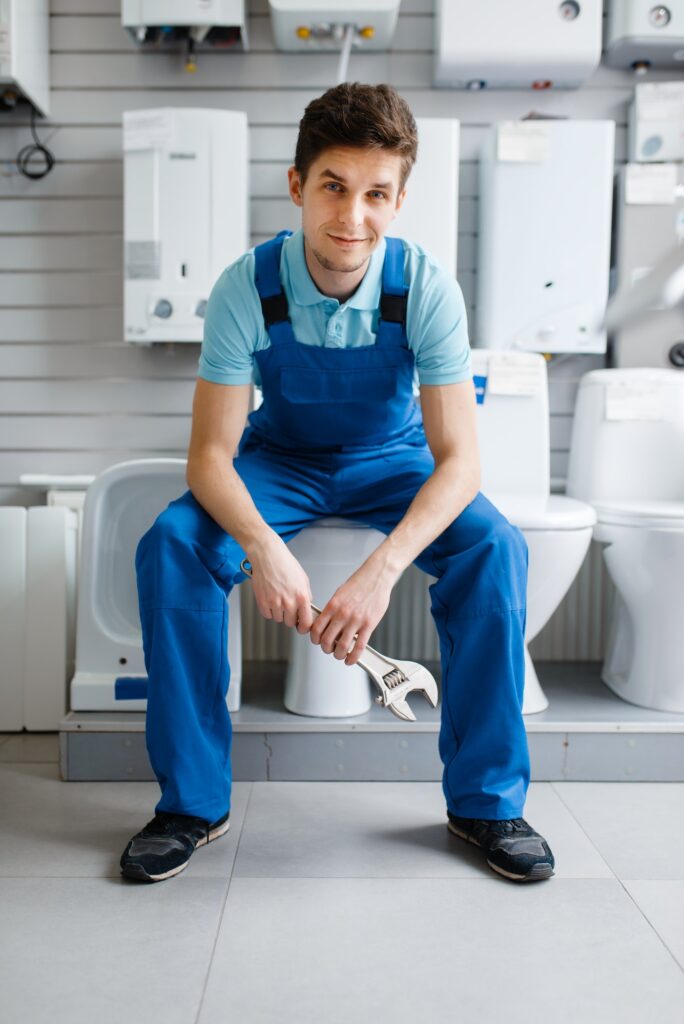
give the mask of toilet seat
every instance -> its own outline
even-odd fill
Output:
[[[599,524],[627,526],[656,529],[684,530],[684,501],[604,501],[595,504]]]
[[[542,502],[516,497],[491,497],[492,501],[513,525],[524,531],[545,530],[561,531],[586,529],[594,526],[597,520],[596,512],[592,506],[564,495],[549,495]]]

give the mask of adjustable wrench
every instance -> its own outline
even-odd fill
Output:
[[[432,707],[436,707],[438,700],[438,690],[436,682],[431,673],[419,663],[388,658],[367,645],[358,663],[369,675],[380,691],[375,700],[405,721],[416,721],[415,716],[405,698],[408,693],[415,691],[422,692]],[[244,559],[239,567],[248,578],[253,578],[251,566],[248,559]],[[322,610],[312,603],[311,608],[318,615]]]

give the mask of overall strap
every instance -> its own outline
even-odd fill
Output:
[[[255,284],[259,295],[266,328],[273,345],[294,340],[287,299],[281,284],[280,273],[280,261],[283,242],[292,232],[284,230],[275,237],[255,247]]]
[[[380,315],[376,339],[376,343],[408,346],[406,327],[408,288],[404,279],[404,245],[400,238],[385,236],[386,248],[382,274],[382,287],[380,301]]]

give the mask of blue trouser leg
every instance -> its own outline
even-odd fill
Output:
[[[442,706],[439,750],[443,765],[443,787],[448,809],[458,816],[497,819],[522,816],[530,773],[529,754],[522,710],[524,679],[524,642],[527,571],[527,545],[521,532],[511,525],[481,493],[415,561],[416,566],[438,579],[430,587],[431,609],[439,637],[442,671]],[[350,516],[388,533],[401,521],[418,489],[432,472],[435,465],[429,450],[399,445],[396,450],[363,460],[339,457],[335,481],[336,494],[340,496],[338,514]]]
[[[138,543],[136,554],[138,594],[148,686],[146,733],[148,756],[162,791],[156,810],[196,815],[214,822],[230,808],[232,774],[230,759],[232,732],[230,717],[225,702],[231,672],[227,660],[228,618],[227,598],[234,584],[245,578],[238,567],[245,554],[236,541],[223,530],[188,492],[168,506]],[[322,504],[322,475],[314,465],[301,472],[296,466],[272,461],[253,453],[236,458],[234,464],[264,520],[287,541],[311,521],[330,513]]]

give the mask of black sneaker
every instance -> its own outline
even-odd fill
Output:
[[[157,812],[153,820],[130,840],[120,860],[121,872],[124,876],[146,882],[160,881],[178,874],[185,868],[195,849],[217,839],[229,830],[229,812],[212,824],[199,817],[163,812]]]
[[[470,819],[457,817],[448,812],[447,828],[454,834],[480,847],[485,851],[488,865],[496,872],[514,881],[532,881],[545,879],[554,874],[555,861],[547,841],[522,818],[499,820]]]

